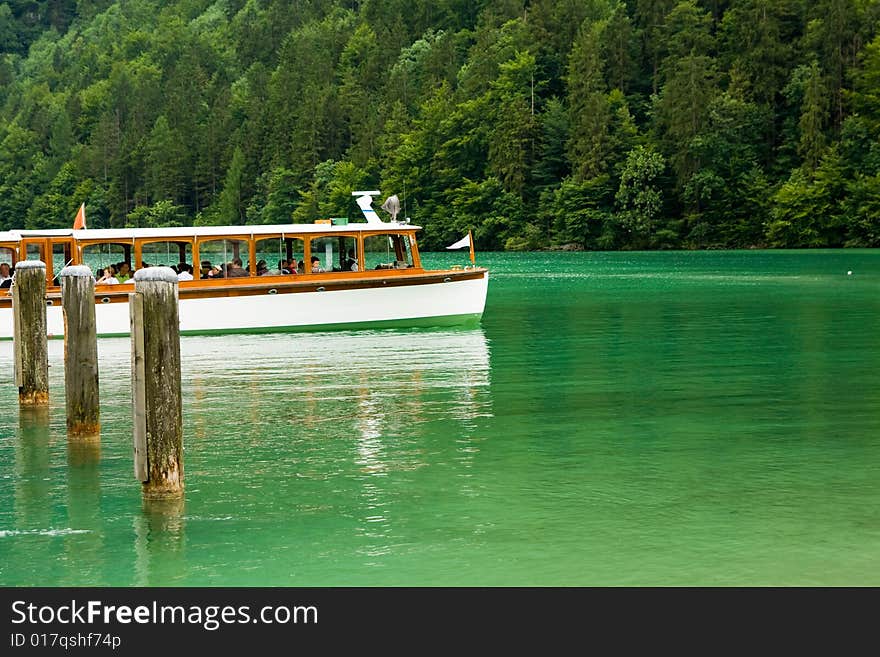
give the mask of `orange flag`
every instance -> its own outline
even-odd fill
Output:
[[[80,208],[76,216],[73,227],[74,230],[81,229],[86,229],[85,207],[85,203],[83,203]]]

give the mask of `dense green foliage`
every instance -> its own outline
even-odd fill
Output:
[[[400,195],[407,215],[425,227],[423,246],[442,248],[472,227],[482,249],[878,246],[880,241],[880,0],[466,0],[182,0],[8,0],[0,3],[0,229],[69,227],[79,204],[86,201],[90,227],[208,224],[278,223],[357,213],[349,192],[365,186]]]

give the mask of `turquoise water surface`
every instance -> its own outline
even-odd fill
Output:
[[[480,329],[407,330],[182,338],[186,495],[182,507],[145,507],[132,471],[129,340],[100,340],[103,439],[100,447],[69,445],[65,433],[62,341],[50,341],[51,406],[47,413],[20,412],[12,379],[12,343],[0,343],[0,585],[295,586],[392,585],[880,585],[880,251],[836,251],[477,254],[492,273],[486,311]],[[424,254],[426,267],[468,262],[462,253]]]

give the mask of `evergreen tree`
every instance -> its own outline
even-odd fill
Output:
[[[234,225],[244,223],[245,213],[245,205],[243,193],[244,156],[241,147],[236,147],[226,175],[222,191],[219,197],[217,211],[218,223]]]
[[[544,110],[539,117],[540,123],[540,134],[538,142],[538,153],[533,171],[533,182],[538,189],[555,186],[570,173],[570,165],[566,153],[566,147],[569,137],[570,124],[567,111],[561,100],[557,98],[552,98],[545,103]]]
[[[826,89],[818,62],[814,61],[810,67],[806,81],[800,121],[800,138],[798,149],[806,167],[811,170],[816,168],[825,151],[826,140],[823,132],[827,113],[827,94]]]
[[[181,200],[184,183],[184,170],[186,159],[181,137],[169,125],[165,115],[158,117],[145,146],[146,178],[146,186],[148,195],[153,201],[169,199],[173,201]]]
[[[501,180],[505,190],[521,197],[528,179],[537,137],[537,122],[535,117],[534,96],[535,57],[528,53],[522,52],[516,54],[514,59],[501,65],[498,79],[494,82],[490,93],[492,105],[495,109],[493,137],[489,144],[488,159],[489,171]]]
[[[570,57],[567,79],[567,88],[570,105],[569,109],[570,125],[569,157],[575,179],[581,181],[600,175],[608,168],[608,128],[610,120],[610,110],[607,99],[607,87],[605,83],[601,47],[601,37],[606,24],[601,21],[584,25],[579,33]]]
[[[647,76],[650,81],[652,94],[658,94],[660,82],[660,64],[666,53],[666,47],[664,41],[664,28],[666,17],[674,5],[674,0],[636,0],[634,9],[635,19],[642,38],[641,43],[643,58],[647,64]]]

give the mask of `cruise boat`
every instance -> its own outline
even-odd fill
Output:
[[[488,284],[488,270],[472,265],[439,270],[423,269],[417,243],[418,226],[396,220],[396,211],[391,221],[382,221],[370,205],[375,192],[355,192],[367,222],[350,224],[345,218],[319,220],[312,224],[115,229],[83,229],[27,230],[0,232],[0,280],[7,263],[12,269],[20,260],[42,260],[47,267],[47,330],[51,337],[62,337],[64,328],[59,275],[64,266],[86,264],[94,272],[124,263],[119,277],[96,283],[96,321],[99,337],[129,335],[128,295],[135,290],[127,271],[153,266],[170,266],[193,277],[179,282],[180,333],[184,334],[240,333],[426,326],[478,325],[484,310]],[[12,297],[7,283],[0,282],[0,339],[10,339],[13,334]]]

